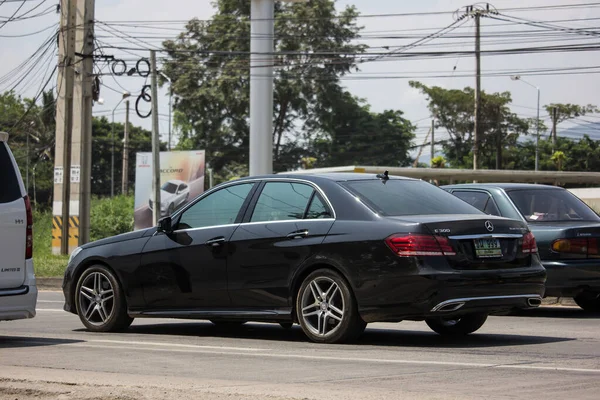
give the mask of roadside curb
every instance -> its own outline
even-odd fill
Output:
[[[62,286],[63,278],[61,277],[36,277],[36,283],[38,290],[47,290],[58,291],[62,290]]]
[[[62,290],[62,286],[63,278],[61,277],[36,277],[37,284],[37,288],[40,290],[58,291]],[[553,297],[549,297],[542,300],[542,306],[577,306],[573,299],[564,297],[562,298]]]

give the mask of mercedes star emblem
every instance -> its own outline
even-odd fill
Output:
[[[491,221],[486,221],[485,224],[486,229],[490,232],[492,232],[494,230],[494,226]]]

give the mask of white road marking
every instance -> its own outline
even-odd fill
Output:
[[[61,304],[65,302],[63,301],[47,300],[37,300],[38,303],[61,303]]]
[[[199,345],[184,344],[172,343],[150,342],[136,341],[128,341],[106,340],[90,340],[86,342],[96,343],[119,344],[133,345],[171,347],[190,348],[203,349],[226,350],[249,351],[266,351],[271,350],[266,348],[235,347],[221,346]]]
[[[37,308],[36,307],[36,312],[42,311],[43,312],[48,312],[46,311],[53,312],[62,312],[66,314],[68,313],[62,309],[47,309],[41,308],[43,309]]]
[[[149,344],[145,342],[94,341],[93,341],[89,341],[86,343],[77,343],[61,345],[59,346],[69,346],[108,349],[119,349],[136,351],[145,350],[149,351],[205,354],[231,356],[232,355],[271,358],[315,360],[325,361],[348,362],[361,362],[375,364],[396,364],[411,365],[434,366],[479,368],[545,371],[600,374],[600,369],[590,369],[563,367],[543,366],[516,364],[472,363],[446,361],[418,360],[384,359],[349,357],[319,356],[296,354],[282,354],[247,352],[245,353],[232,351],[226,352],[221,351],[201,350],[201,348],[208,348],[225,349],[225,347],[220,348],[217,346],[189,346],[198,348],[198,350],[191,349],[187,350],[179,349],[166,349],[146,347],[126,346],[109,346],[90,344],[93,342],[102,342],[125,343],[129,344],[136,343],[142,345]],[[168,344],[156,343],[156,345],[164,346],[173,344]],[[237,348],[228,348],[234,350]]]

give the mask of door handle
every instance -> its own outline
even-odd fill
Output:
[[[225,242],[225,238],[223,237],[215,237],[217,238],[210,239],[205,242],[205,244],[209,246],[216,247],[220,246]]]
[[[286,236],[289,239],[298,239],[307,237],[309,233],[308,230],[300,230],[291,233]]]

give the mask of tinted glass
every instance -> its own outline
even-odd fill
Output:
[[[302,219],[306,210],[309,201],[314,189],[310,185],[286,182],[267,182],[260,195],[250,222],[271,221],[297,219]]]
[[[454,191],[453,194],[457,197],[480,210],[486,213],[491,215],[495,215],[499,216],[500,214],[494,202],[489,194],[484,192],[470,191]]]
[[[331,218],[332,216],[329,210],[325,205],[323,201],[320,196],[321,195],[316,194],[313,198],[310,206],[307,213],[306,218],[309,219],[316,219]]]
[[[170,182],[166,182],[166,183],[162,185],[161,189],[169,193],[175,193],[177,189],[178,186]]]
[[[246,184],[241,184],[221,189],[200,200],[184,212],[179,222],[178,229],[198,228],[212,226],[231,224],[235,223],[237,217],[247,196],[255,183],[248,183]]]
[[[600,221],[600,218],[584,203],[574,195],[566,190],[558,189],[529,189],[525,190],[515,190],[507,192],[509,196],[519,211],[527,221],[532,222],[585,221]]]
[[[363,181],[349,181],[341,184],[351,191],[376,212],[382,215],[389,216],[448,214],[478,214],[482,212],[444,190],[423,181],[413,180],[390,180],[386,182],[379,180],[367,180]]]
[[[0,203],[7,203],[15,201],[21,197],[21,192],[17,175],[20,172],[15,172],[11,157],[5,143],[0,142]]]

